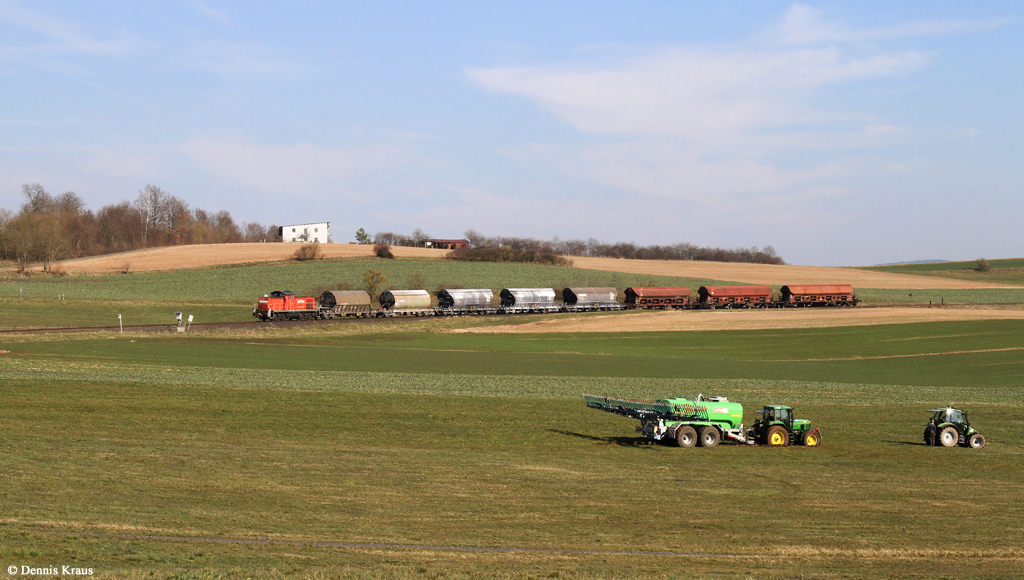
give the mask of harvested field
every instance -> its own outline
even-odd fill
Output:
[[[892,308],[834,309],[809,308],[799,309],[753,310],[657,311],[651,311],[553,319],[528,323],[452,330],[453,333],[556,333],[633,332],[745,330],[796,328],[815,328],[951,321],[1009,319],[1024,319],[1024,310],[969,308]]]
[[[126,265],[133,272],[171,270],[232,264],[281,261],[291,259],[296,250],[304,244],[298,243],[239,243],[235,244],[206,244],[163,247],[66,261],[60,264],[64,271],[71,273],[109,274],[122,272]],[[373,245],[347,244],[320,244],[324,258],[365,258],[374,256]],[[426,257],[441,258],[449,251],[424,248],[392,247],[393,254],[398,257]]]
[[[858,288],[914,289],[920,288],[951,289],[997,288],[1014,286],[928,276],[920,276],[847,268],[692,261],[640,260],[605,258],[573,258],[574,266],[580,268],[628,273],[683,277],[699,277],[755,284],[785,285],[790,284],[829,284],[846,283]]]

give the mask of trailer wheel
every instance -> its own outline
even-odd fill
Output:
[[[718,430],[712,426],[706,426],[701,429],[699,443],[700,441],[701,446],[709,448],[714,447],[719,443],[720,437]]]
[[[766,436],[766,443],[770,446],[787,446],[789,443],[789,435],[786,429],[779,425],[773,425],[768,430]]]
[[[970,436],[968,443],[970,448],[975,449],[981,449],[986,445],[986,441],[983,435],[979,433],[975,433]]]
[[[695,430],[689,426],[683,426],[676,431],[676,441],[679,447],[687,448],[692,447],[697,443],[697,435]]]
[[[955,447],[959,441],[959,434],[956,428],[950,425],[948,425],[940,430],[938,438],[943,447]]]
[[[805,446],[815,447],[816,446],[820,446],[821,442],[820,432],[816,429],[811,429],[805,432],[802,438],[802,444]]]

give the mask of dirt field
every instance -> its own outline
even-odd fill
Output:
[[[567,333],[743,330],[797,328],[815,328],[944,321],[1002,319],[1024,319],[1024,310],[969,308],[844,308],[828,309],[818,308],[755,310],[654,311],[624,313],[612,313],[600,316],[580,316],[520,324],[453,330],[450,332],[493,333]]]
[[[120,273],[127,263],[132,272],[178,269],[244,263],[289,260],[302,243],[239,243],[235,244],[207,244],[164,247],[67,261],[60,264],[69,273],[92,273],[99,274]],[[345,244],[321,244],[321,250],[326,258],[347,257],[368,257],[373,255],[373,245]],[[393,254],[400,257],[443,257],[448,251],[423,248],[392,247]]]
[[[573,258],[574,266],[578,268],[629,273],[704,278],[749,283],[775,285],[798,284],[851,284],[857,288],[913,289],[920,288],[961,289],[1012,287],[1005,285],[957,280],[945,278],[918,276],[845,268],[712,262],[648,260],[634,260],[607,258]]]

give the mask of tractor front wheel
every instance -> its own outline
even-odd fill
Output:
[[[700,444],[704,447],[710,448],[718,445],[720,438],[718,430],[712,426],[706,426],[701,429],[700,436]]]
[[[969,447],[973,449],[981,449],[986,445],[986,441],[983,435],[976,433],[971,435],[968,441]]]
[[[817,428],[806,431],[803,435],[802,440],[802,444],[805,446],[815,447],[816,446],[820,446],[821,440],[820,432]]]
[[[943,447],[955,447],[959,441],[959,434],[956,428],[952,426],[946,426],[940,430],[938,439]]]
[[[787,431],[784,427],[777,425],[769,427],[766,437],[766,441],[769,446],[787,446],[789,443],[789,435]]]
[[[687,448],[695,445],[697,441],[697,435],[695,430],[691,427],[687,426],[683,426],[678,429],[676,433],[676,441],[679,447]]]

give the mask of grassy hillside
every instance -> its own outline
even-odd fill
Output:
[[[5,343],[0,358],[0,406],[5,409],[0,486],[5,508],[0,525],[0,560],[26,565],[77,564],[94,567],[98,578],[781,578],[785,577],[1014,578],[1024,564],[1024,508],[1022,504],[1024,412],[1024,321],[997,321],[804,330],[600,335],[447,335],[424,331],[352,334],[279,332],[259,336],[48,338]],[[744,404],[747,425],[761,403],[789,403],[823,430],[825,445],[818,449],[733,446],[687,449],[645,444],[633,431],[635,421],[587,409],[580,398],[584,390],[642,398],[697,393],[725,394]],[[965,406],[990,443],[984,450],[927,448],[920,443],[927,408],[949,402]]]
[[[975,260],[967,261],[880,266],[870,267],[864,269],[887,272],[941,277],[983,282],[1024,285],[1024,258],[1002,259],[989,260],[990,271],[982,272],[977,269],[979,263]]]
[[[585,270],[568,267],[522,264],[476,263],[406,259],[386,260],[374,259],[277,264],[146,273],[125,275],[48,278],[16,278],[0,279],[0,297],[51,298],[62,294],[69,300],[207,300],[255,302],[256,298],[273,290],[290,290],[300,293],[310,293],[342,283],[362,287],[362,273],[370,268],[380,270],[388,277],[388,286],[407,289],[409,284],[432,291],[440,285],[498,290],[509,287],[613,286],[621,289],[633,285],[698,286],[723,283],[717,280],[682,278]]]

